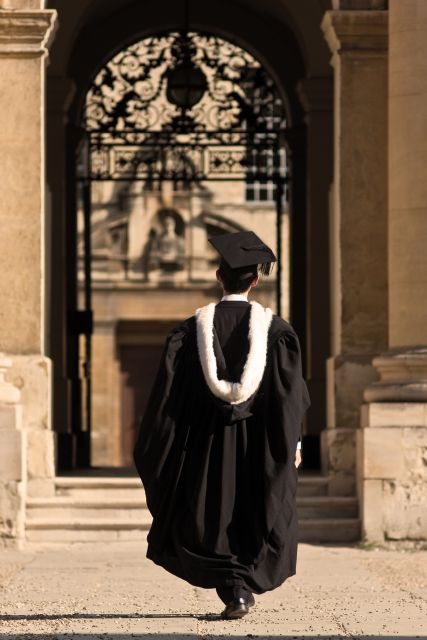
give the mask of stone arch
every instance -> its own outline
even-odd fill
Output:
[[[290,152],[294,185],[292,197],[293,222],[292,226],[291,289],[292,321],[301,339],[304,353],[313,339],[306,337],[306,313],[307,309],[306,288],[307,251],[306,188],[306,135],[305,112],[298,91],[299,84],[310,76],[329,75],[329,57],[319,26],[324,10],[328,8],[329,0],[319,0],[314,4],[305,0],[298,3],[268,0],[259,8],[249,0],[237,3],[220,0],[214,5],[191,2],[190,28],[208,31],[235,43],[248,51],[263,64],[276,82],[287,110],[289,123],[292,129]],[[91,80],[100,66],[118,50],[136,39],[152,33],[179,27],[181,16],[178,5],[170,0],[160,3],[151,2],[142,4],[133,0],[118,0],[105,16],[105,3],[85,0],[63,6],[56,0],[48,4],[60,9],[60,31],[51,52],[51,62],[48,72],[48,88],[57,97],[56,84],[60,89],[62,103],[60,108],[65,109],[68,124],[63,142],[63,153],[69,153],[64,170],[68,192],[60,197],[52,192],[52,201],[62,199],[63,207],[68,209],[62,232],[68,235],[72,230],[73,198],[72,194],[74,150],[83,99]],[[77,295],[76,287],[67,282],[68,305],[72,307]],[[72,259],[74,249],[67,239],[67,250]],[[327,305],[322,312],[327,325],[328,310]],[[48,152],[48,165],[54,156]],[[70,88],[73,84],[75,90],[72,98]],[[65,93],[69,99],[64,101]]]

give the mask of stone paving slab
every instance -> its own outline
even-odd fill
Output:
[[[256,605],[248,616],[239,621],[222,621],[219,616],[222,606],[214,591],[194,588],[157,567],[145,558],[145,544],[133,542],[122,542],[74,544],[14,551],[0,551],[0,640],[99,640],[128,640],[135,638],[142,640],[173,640],[205,638],[266,638],[270,640],[362,638],[427,638],[427,551],[365,550],[355,547],[300,544],[297,574],[278,589],[258,597]]]

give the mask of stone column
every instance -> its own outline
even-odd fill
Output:
[[[306,114],[307,138],[307,305],[306,323],[307,337],[306,343],[307,363],[306,376],[313,405],[307,415],[306,436],[317,436],[326,426],[326,380],[325,363],[330,353],[330,300],[329,263],[325,256],[329,255],[329,203],[333,164],[333,87],[332,78],[324,77],[304,79],[298,87],[300,98]]]
[[[358,434],[359,492],[364,537],[368,540],[401,539],[426,540],[427,536],[427,340],[427,185],[425,178],[427,159],[427,7],[424,0],[389,0],[390,44],[389,71],[389,342],[391,349],[373,360],[380,379],[365,390],[366,405],[362,409],[362,431]]]
[[[359,414],[364,389],[376,376],[371,364],[373,355],[386,348],[387,342],[387,70],[387,11],[328,11],[321,25],[332,53],[332,64],[334,71],[334,182],[331,207],[331,263],[332,282],[331,327],[332,355],[327,364],[327,401],[328,427],[322,434],[322,470],[330,475],[330,492],[347,494],[355,491],[355,432],[359,425]]]
[[[37,488],[46,492],[53,490],[53,436],[50,423],[51,379],[50,361],[45,357],[45,257],[44,146],[44,68],[48,42],[52,33],[56,12],[46,10],[13,10],[1,9],[0,14],[0,111],[2,119],[0,133],[0,179],[2,191],[0,201],[0,349],[10,357],[12,364],[6,379],[20,389],[22,402],[22,425],[28,438],[27,459],[29,479],[28,490]]]
[[[427,344],[427,182],[425,173],[427,164],[427,4],[422,0],[390,0],[390,49],[389,94],[389,230],[390,346]]]

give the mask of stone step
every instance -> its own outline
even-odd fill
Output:
[[[95,519],[114,518],[120,520],[133,520],[137,521],[143,517],[148,513],[144,495],[142,492],[142,499],[133,497],[131,498],[124,497],[110,498],[85,498],[70,496],[58,496],[51,498],[27,499],[27,523],[33,520],[44,519],[72,518]]]
[[[66,517],[81,518],[110,518],[138,520],[146,509],[146,502],[142,492],[142,498],[114,497],[103,498],[95,497],[86,498],[70,496],[58,496],[50,498],[33,498],[27,500],[27,521],[46,518],[51,519]],[[339,518],[358,517],[358,506],[356,497],[324,496],[297,496],[297,503],[299,518],[319,518],[332,517]]]
[[[358,514],[358,502],[356,497],[330,496],[303,496],[297,495],[297,502],[298,516],[303,519],[318,518],[336,518],[340,519],[349,518],[357,518]]]
[[[102,540],[121,540],[144,539],[151,523],[151,517],[146,506],[144,490],[138,477],[90,476],[58,476],[55,482],[57,495],[46,498],[30,498],[27,502],[27,542],[78,542]],[[299,520],[300,540],[306,542],[347,542],[359,539],[360,531],[357,498],[327,495],[329,479],[325,476],[302,473],[298,479],[297,503]]]
[[[58,543],[96,541],[145,540],[146,532],[150,525],[150,518],[136,522],[120,519],[81,519],[77,521],[73,519],[59,518],[54,520],[38,519],[27,522],[26,533],[28,542],[43,542]],[[322,519],[299,519],[299,542],[349,542],[358,540],[360,533],[360,523],[358,519]]]
[[[145,540],[147,531],[151,524],[151,516],[144,519],[139,515],[138,521],[132,521],[128,519],[81,519],[77,520],[66,518],[26,520],[26,541],[31,542],[46,542],[55,543],[132,540]]]
[[[327,495],[328,491],[328,476],[320,475],[306,475],[302,472],[298,477],[297,494],[299,496],[318,496]]]
[[[325,542],[329,543],[344,542],[354,542],[360,540],[360,532],[361,526],[359,518],[305,518],[299,520],[299,538],[300,542],[311,542],[320,543]]]
[[[101,477],[57,476],[55,480],[55,492],[57,496],[67,496],[91,498],[97,499],[101,496],[106,498],[110,495],[116,498],[131,498],[137,495],[144,496],[144,491],[139,477]]]
[[[95,498],[100,496],[107,497],[112,494],[116,498],[134,497],[136,492],[143,496],[144,492],[140,479],[137,477],[100,477],[58,476],[55,481],[56,495],[61,496],[67,496],[91,498]],[[327,494],[328,486],[328,477],[320,475],[307,475],[301,474],[298,479],[298,496],[318,496]]]

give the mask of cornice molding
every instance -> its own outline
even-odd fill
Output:
[[[388,48],[388,11],[327,11],[322,21],[321,26],[325,38],[333,55],[344,55],[354,57],[380,57],[386,55]]]
[[[415,345],[414,346],[396,347],[375,357],[372,363],[381,378],[367,387],[364,392],[364,398],[366,402],[427,402],[427,345]]]
[[[54,10],[40,10],[28,11],[0,9],[0,57],[39,57],[47,55],[49,46],[52,41],[56,25],[57,12]]]

